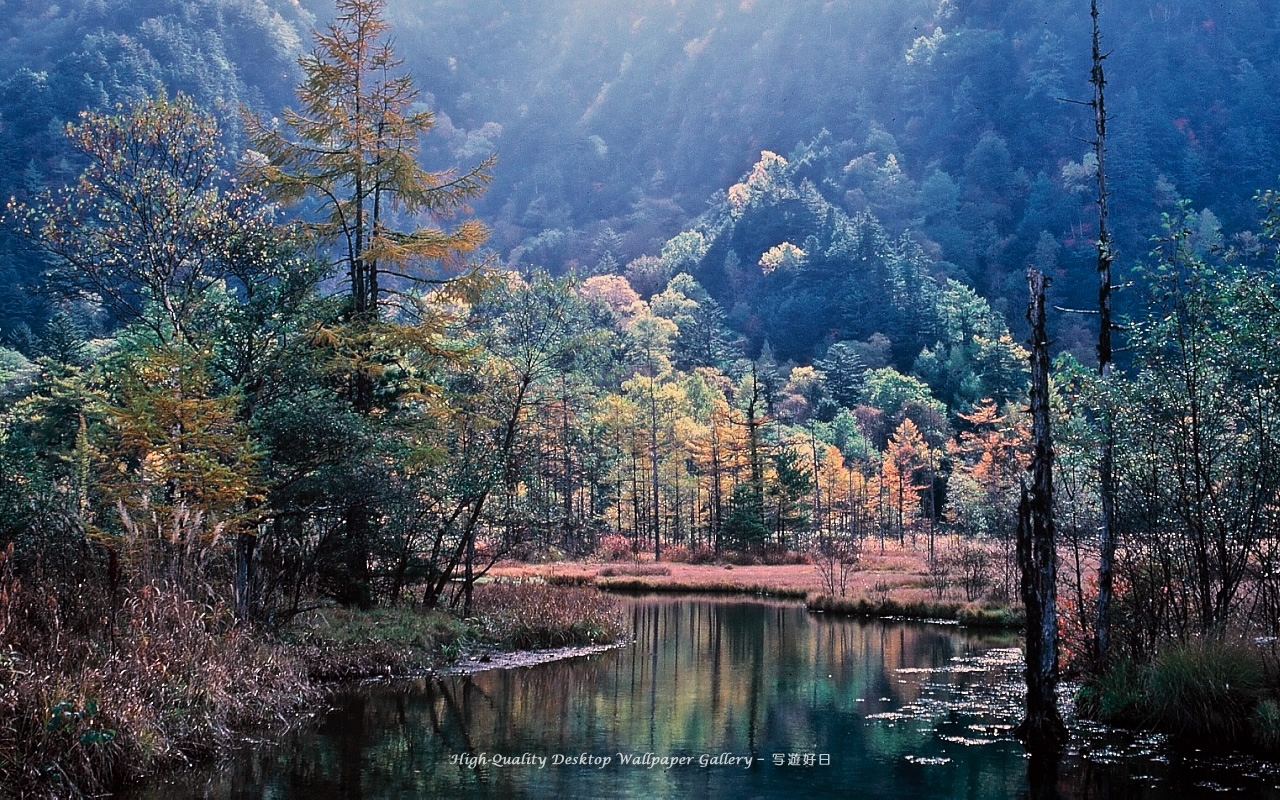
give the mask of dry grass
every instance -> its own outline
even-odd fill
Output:
[[[529,648],[608,643],[628,635],[629,626],[616,601],[593,587],[559,589],[539,583],[477,586],[474,617],[465,621],[443,611],[427,612],[415,607],[361,611],[330,607],[300,616],[278,642],[237,623],[225,605],[198,602],[174,585],[147,582],[125,590],[114,614],[104,598],[82,598],[78,604],[62,603],[35,580],[29,589],[13,576],[0,552],[0,797],[66,797],[102,794],[160,768],[210,756],[226,747],[238,730],[286,720],[290,712],[320,703],[324,692],[318,680],[407,673],[438,665],[478,645]]]
[[[778,586],[770,583],[761,584],[738,581],[695,582],[661,581],[643,577],[597,578],[596,586],[610,591],[633,592],[673,592],[721,594],[749,594],[779,597],[803,598],[808,594],[803,590]]]
[[[966,603],[955,601],[938,601],[923,598],[907,600],[897,597],[887,597],[875,599],[864,596],[853,598],[839,598],[815,593],[806,599],[806,605],[809,610],[842,616],[863,617],[898,617],[910,619],[930,619],[955,620],[969,627],[989,627],[1000,628],[1021,627],[1025,621],[1017,611],[1007,606],[995,604]]]
[[[20,796],[75,796],[102,792],[158,766],[206,755],[225,745],[233,730],[256,724],[319,698],[319,693],[305,682],[302,668],[284,652],[235,625],[224,607],[199,603],[172,586],[146,583],[126,593],[110,636],[107,612],[98,631],[70,626],[76,615],[64,612],[51,595],[38,588],[26,588],[7,574],[0,590],[0,785]]]
[[[929,574],[926,551],[886,541],[883,552],[878,541],[867,541],[858,568],[849,577],[845,596],[827,597],[818,568],[811,564],[757,565],[670,563],[654,564],[651,559],[603,565],[587,562],[562,562],[551,564],[525,564],[511,561],[499,565],[490,573],[500,579],[539,580],[558,585],[581,585],[589,583],[609,591],[673,593],[740,593],[788,598],[805,598],[814,610],[864,616],[953,619],[974,627],[1017,627],[1023,623],[1020,613],[1004,604],[991,602],[965,602],[956,586],[939,600]],[[947,542],[937,541],[938,553],[947,553]]]
[[[508,560],[497,563],[488,573],[490,577],[500,580],[525,580],[534,579],[571,581],[575,579],[583,579],[589,582],[594,580],[601,565],[576,561],[566,561],[542,564],[535,564]]]
[[[616,599],[603,594],[598,589],[586,587],[555,587],[533,582],[501,582],[476,586],[473,610],[480,639],[510,649],[537,649],[613,643],[628,635],[630,627]]]

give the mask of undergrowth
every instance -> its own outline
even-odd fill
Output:
[[[441,660],[442,654],[451,655],[461,652],[468,645],[469,629],[462,621],[444,611],[425,611],[411,604],[396,607],[361,610],[336,606],[315,610],[296,619],[292,627],[282,633],[283,639],[307,666],[309,677],[314,680],[324,680],[408,674],[427,670]]]
[[[175,585],[156,581],[122,589],[114,604],[107,598],[87,598],[73,604],[39,585],[25,586],[13,576],[0,552],[0,797],[60,797],[102,794],[163,767],[204,758],[224,749],[240,730],[285,720],[291,712],[315,706],[323,699],[323,680],[424,671],[480,645],[519,649],[607,643],[626,637],[630,628],[616,601],[593,588],[555,588],[542,583],[498,583],[476,586],[472,618],[410,606],[362,611],[331,606],[302,615],[278,637],[239,623],[224,604],[200,602]]]
[[[1273,680],[1269,679],[1265,655],[1256,647],[1216,636],[1165,645],[1148,664],[1119,660],[1084,684],[1076,697],[1077,709],[1084,715],[1111,724],[1157,730],[1170,734],[1177,741],[1215,749],[1246,748],[1274,755],[1280,752],[1280,705]]]
[[[234,731],[319,700],[320,694],[306,679],[304,669],[289,655],[237,625],[226,607],[196,601],[172,585],[152,582],[128,589],[113,614],[110,608],[95,610],[96,621],[65,612],[54,595],[40,587],[25,587],[6,571],[0,591],[0,786],[19,796],[74,796],[100,793],[160,766],[209,755],[226,744]]]

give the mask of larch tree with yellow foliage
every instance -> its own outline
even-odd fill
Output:
[[[914,539],[917,521],[923,513],[923,494],[932,487],[925,480],[931,457],[929,446],[913,421],[908,416],[890,438],[883,458],[881,479],[890,494],[891,512],[900,543],[904,542],[906,529],[910,528]]]
[[[380,371],[372,342],[386,311],[410,317],[416,325],[395,332],[428,350],[439,327],[439,315],[429,313],[419,297],[423,289],[445,287],[456,292],[474,284],[464,278],[475,273],[468,260],[487,237],[487,228],[471,219],[449,224],[488,185],[493,156],[467,171],[431,172],[418,165],[420,139],[435,126],[432,112],[413,109],[420,95],[410,75],[398,73],[400,65],[387,36],[383,0],[337,0],[338,18],[323,32],[315,32],[315,49],[299,61],[306,77],[298,88],[301,111],[285,110],[281,125],[248,118],[247,126],[260,156],[249,168],[283,202],[315,201],[320,213],[307,227],[319,246],[332,249],[334,266],[344,271],[349,302],[340,359],[349,375],[351,399],[357,411],[368,415],[374,407],[374,381]]]
[[[1018,480],[1030,459],[1025,447],[1030,435],[1025,422],[1009,405],[1002,414],[993,400],[985,398],[975,405],[972,413],[958,415],[968,428],[948,449],[956,463],[948,484],[949,506],[948,518],[954,530],[969,537],[999,542],[1004,554],[1002,583],[1011,592],[1014,569],[1012,532],[1015,528],[1018,497]]]

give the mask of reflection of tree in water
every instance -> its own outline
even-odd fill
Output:
[[[427,681],[425,688],[425,695],[431,718],[432,730],[445,741],[450,741],[452,732],[445,724],[442,711],[447,711],[456,725],[457,738],[461,744],[457,752],[475,755],[478,751],[470,732],[467,709],[472,705],[472,698],[477,692],[469,676],[465,676],[460,682],[461,704],[457,698],[449,680]],[[480,690],[480,698],[491,701],[487,694]],[[437,695],[442,702],[436,702]]]

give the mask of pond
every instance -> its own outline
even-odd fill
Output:
[[[1236,790],[1236,796],[1280,798],[1280,775],[1271,765],[1247,760],[1189,760],[1173,756],[1158,739],[1096,729],[1080,730],[1059,766],[1034,765],[1010,733],[1019,716],[1021,659],[1017,637],[970,631],[954,625],[838,619],[809,614],[798,604],[729,600],[642,598],[631,602],[636,642],[611,651],[527,667],[354,686],[333,699],[333,710],[275,744],[245,749],[220,766],[178,775],[131,793],[134,798],[223,797],[381,798],[386,797],[508,798],[702,797],[729,798],[811,797],[936,798],[1062,797],[1189,798]]]

